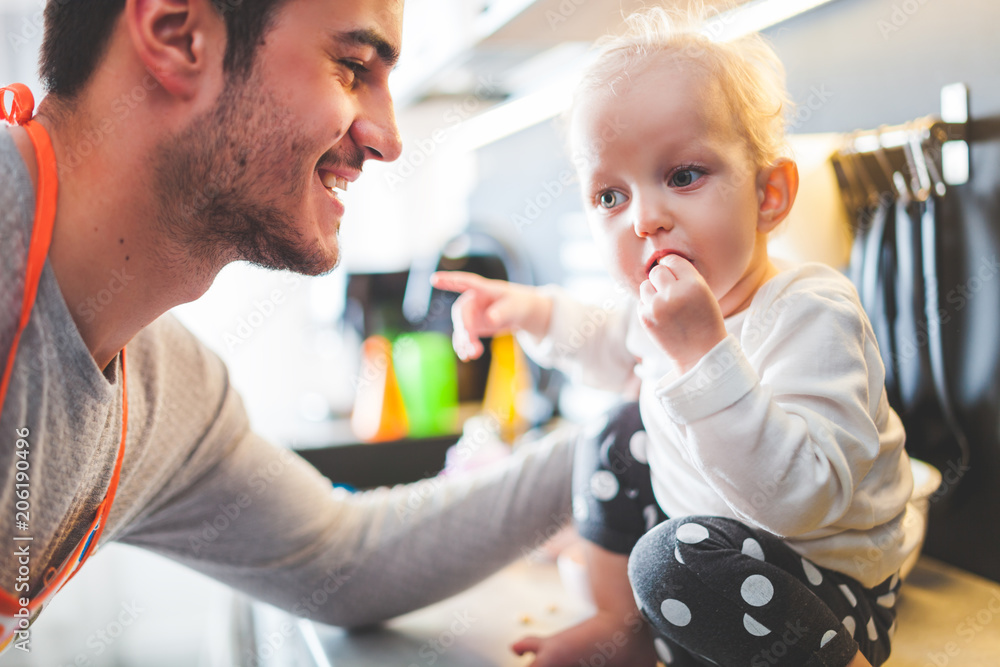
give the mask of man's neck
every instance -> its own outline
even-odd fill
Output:
[[[59,168],[59,188],[56,217],[49,259],[64,299],[79,332],[99,368],[104,369],[142,328],[176,305],[196,299],[210,286],[219,267],[196,269],[189,258],[157,234],[154,182],[148,164],[138,164],[136,156],[149,155],[148,148],[134,144],[141,139],[123,126],[106,134],[92,123],[57,122],[45,114],[44,102],[36,119],[49,131]],[[38,172],[31,145],[22,128],[10,129],[35,184]]]

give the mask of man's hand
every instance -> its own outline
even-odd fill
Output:
[[[727,333],[718,303],[704,279],[689,261],[677,255],[668,255],[652,268],[648,279],[640,285],[638,311],[640,322],[649,334],[678,366],[682,373],[687,372],[708,352],[726,337]]]
[[[462,360],[476,359],[482,355],[484,349],[480,339],[506,331],[524,330],[539,338],[543,337],[548,331],[552,308],[551,300],[539,293],[536,288],[505,281],[488,279],[473,273],[461,272],[437,272],[431,275],[431,284],[438,289],[462,293],[453,306],[452,317],[454,325],[453,344],[455,351]]]

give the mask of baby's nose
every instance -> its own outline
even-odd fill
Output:
[[[668,231],[673,228],[674,224],[671,212],[661,205],[644,205],[636,207],[636,218],[633,225],[637,236],[642,237],[653,235],[662,229]]]

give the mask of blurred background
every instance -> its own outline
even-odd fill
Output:
[[[573,420],[600,409],[614,398],[577,387],[525,363],[515,348],[494,347],[494,358],[468,369],[440,350],[449,333],[449,297],[432,292],[426,278],[434,268],[461,268],[535,284],[557,283],[595,300],[611,289],[580,212],[580,195],[564,149],[559,118],[594,39],[621,28],[622,14],[646,4],[629,0],[407,0],[405,11],[403,57],[391,80],[405,150],[395,164],[370,163],[346,196],[341,265],[326,277],[306,278],[235,264],[225,268],[205,297],[174,310],[176,315],[226,361],[256,430],[279,444],[309,452],[336,469],[336,447],[346,452],[366,439],[414,445],[399,474],[416,478],[434,472],[433,463],[457,436],[465,416],[481,413],[491,377],[506,376],[507,385],[491,398],[499,420],[492,424],[500,441],[560,418]],[[789,89],[798,108],[790,124],[803,175],[803,194],[792,218],[774,241],[774,254],[846,266],[850,252],[850,228],[827,157],[848,133],[940,113],[942,87],[959,81],[969,85],[972,119],[1000,115],[1000,4],[992,0],[785,0],[745,3],[748,13],[720,15],[714,29],[728,34],[762,27],[787,68]],[[153,556],[113,544],[87,566],[34,625],[34,652],[6,658],[9,665],[220,665],[232,597],[223,587]],[[0,82],[24,81],[40,98],[36,69],[43,3],[25,0],[0,0]],[[384,421],[389,390],[375,392],[371,411],[351,425],[367,351],[392,357],[411,431]],[[421,410],[455,410],[447,423],[420,421]],[[362,458],[351,478],[332,480],[368,487]],[[364,346],[375,335],[397,349]]]

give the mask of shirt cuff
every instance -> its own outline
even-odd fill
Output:
[[[729,407],[752,390],[759,382],[758,374],[747,359],[735,337],[730,335],[714,347],[688,372],[678,376],[674,373],[667,374],[657,382],[654,393],[668,416],[676,423],[685,424],[692,423]]]

